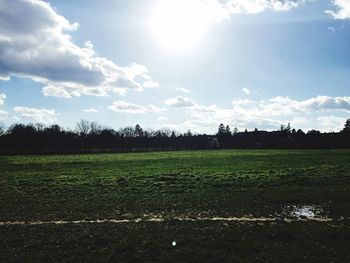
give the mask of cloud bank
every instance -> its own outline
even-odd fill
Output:
[[[281,11],[287,11],[298,6],[301,1],[287,0],[282,1],[278,0],[243,0],[245,1],[239,0],[229,0],[226,4],[225,6],[229,13],[232,14],[253,14],[262,12],[266,10]]]
[[[187,107],[192,107],[196,105],[196,104],[192,99],[180,96],[176,96],[178,97],[167,99],[165,102],[166,105],[178,108]]]
[[[131,103],[124,101],[114,101],[113,104],[107,108],[115,112],[122,112],[134,114],[156,113],[160,113],[161,112],[165,110],[162,108],[160,108],[151,104],[147,105],[148,106],[143,106]]]
[[[221,122],[236,126],[241,129],[258,127],[270,130],[277,129],[280,125],[290,122],[297,128],[311,129],[310,125],[325,131],[335,131],[341,129],[344,123],[346,118],[335,116],[342,113],[346,115],[350,113],[350,97],[340,97],[318,96],[304,100],[294,100],[287,97],[276,97],[266,100],[258,101],[247,99],[237,99],[232,101],[232,106],[227,108],[220,107],[216,105],[201,105],[188,98],[179,97],[168,99],[165,104],[173,107],[185,109],[190,119],[179,125],[178,128],[187,127],[196,131],[207,132],[213,132]],[[184,103],[187,101],[191,103]]]
[[[110,92],[124,93],[130,90],[141,90],[146,87],[160,86],[149,78],[148,70],[145,66],[134,63],[126,67],[122,67],[107,59],[98,55],[94,50],[92,43],[87,41],[82,48],[74,44],[71,40],[70,32],[78,29],[78,23],[72,23],[57,13],[48,2],[37,0],[0,0],[0,78],[7,81],[13,76],[28,78],[44,84],[43,92],[44,96],[53,96],[67,98],[75,96],[88,95],[101,96],[106,95]],[[149,79],[144,84],[145,76]]]
[[[333,0],[332,3],[336,8],[337,9],[336,11],[330,10],[326,10],[325,12],[330,15],[334,17],[336,19],[349,19],[350,17],[350,1],[348,0]]]
[[[17,106],[13,108],[13,111],[20,115],[22,119],[30,120],[37,123],[50,124],[57,123],[57,115],[54,109],[41,109],[25,107]]]

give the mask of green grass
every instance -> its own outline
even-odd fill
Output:
[[[350,150],[226,150],[222,151],[199,151],[57,156],[0,156],[0,221],[29,220],[71,220],[82,219],[138,217],[150,213],[161,213],[168,218],[178,215],[194,216],[203,213],[209,216],[241,216],[249,214],[256,216],[281,216],[289,205],[315,205],[321,207],[324,215],[333,218],[350,217]],[[206,261],[231,262],[239,260],[243,262],[256,260],[261,262],[266,258],[276,262],[280,261],[274,254],[292,252],[299,249],[316,262],[333,258],[335,262],[350,262],[349,247],[349,221],[334,227],[315,222],[279,223],[261,225],[230,223],[226,227],[218,223],[203,223],[170,222],[116,225],[48,226],[0,226],[0,260],[11,261],[16,253],[22,259],[48,261],[86,261],[86,256],[91,255],[91,261],[108,260],[162,262]],[[174,248],[168,247],[173,232],[178,234],[184,245]],[[273,236],[274,232],[279,237],[285,235],[288,246]],[[229,234],[248,235],[244,241]],[[40,246],[47,243],[42,250],[34,246]],[[302,259],[302,254],[293,256]],[[324,251],[320,245],[328,247]],[[323,237],[318,231],[324,231]]]

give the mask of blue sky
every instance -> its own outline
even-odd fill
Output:
[[[164,127],[181,131],[189,129],[195,132],[214,133],[221,122],[240,129],[276,129],[281,125],[289,122],[296,128],[335,131],[341,129],[350,114],[350,0],[306,0],[302,1],[254,0],[143,0],[115,1],[26,0],[0,1],[0,91],[0,121],[7,125],[15,122],[57,124],[74,129],[76,122],[83,118],[117,129],[121,127],[138,123],[145,128],[156,129]]]

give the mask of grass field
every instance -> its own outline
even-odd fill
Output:
[[[302,262],[350,262],[350,150],[225,150],[221,151],[198,151],[56,156],[0,156],[0,223],[0,262],[106,262]],[[315,209],[317,221],[311,218],[294,216],[293,211],[304,206]],[[75,220],[97,220],[95,219],[132,220],[119,223],[108,222],[68,223]],[[62,221],[66,224],[41,224],[29,225],[28,222]],[[269,221],[228,220],[228,218],[273,219]],[[21,221],[24,225],[5,223]],[[219,217],[226,220],[211,220]],[[176,240],[176,246],[171,245]]]

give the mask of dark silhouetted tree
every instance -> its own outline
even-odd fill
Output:
[[[135,127],[134,134],[135,132],[135,137],[143,137],[144,135],[144,134],[143,130],[139,124],[138,123]]]
[[[291,126],[289,122],[286,126],[282,124],[280,127],[280,131],[284,133],[290,133],[291,131]]]
[[[229,125],[228,124],[225,128],[224,124],[221,123],[218,128],[217,137],[219,142],[222,147],[227,148],[228,145],[232,134],[231,133]]]
[[[126,127],[120,130],[120,133],[123,134],[124,137],[134,137],[135,133],[135,131],[133,127],[129,126],[127,127]]]
[[[11,135],[19,137],[26,137],[24,136],[35,134],[36,130],[35,129],[32,125],[16,124],[14,124],[9,127],[8,131]]]
[[[286,132],[289,133],[291,132],[291,127],[290,123],[288,123],[285,129]]]
[[[303,130],[299,129],[298,129],[296,133],[299,135],[304,135],[305,133]]]
[[[223,123],[221,123],[218,128],[217,137],[220,145],[223,145],[224,143],[226,131],[226,129]]]
[[[4,134],[5,132],[5,125],[4,124],[0,122],[0,136]]]
[[[221,123],[218,128],[218,132],[217,133],[218,137],[223,136],[224,135],[226,131],[225,127],[223,123]]]
[[[176,138],[177,137],[175,131],[172,131],[171,136],[171,138]]]
[[[59,135],[57,134],[61,133],[62,129],[59,125],[55,124],[54,125],[50,125],[52,126],[46,128],[43,130],[45,133],[49,133],[55,135]]]
[[[307,134],[312,135],[320,135],[321,134],[320,131],[313,129],[311,131],[310,129],[307,133]]]
[[[186,137],[192,137],[193,135],[190,129],[188,130],[187,131],[184,135]]]
[[[350,133],[350,119],[347,119],[346,121],[343,129],[342,132]]]
[[[225,129],[225,132],[226,136],[231,136],[231,132],[230,127],[228,124]]]
[[[166,129],[158,130],[154,131],[150,130],[144,131],[139,125],[122,128],[118,132],[112,129],[103,128],[96,122],[90,122],[86,120],[82,120],[78,123],[75,131],[71,131],[63,128],[58,125],[52,125],[47,127],[42,124],[14,124],[9,127],[6,132],[4,127],[0,124],[0,154],[57,153],[102,152],[115,152],[161,150],[203,149],[224,148],[302,148],[306,149],[321,148],[350,148],[350,119],[345,122],[344,128],[340,133],[334,132],[325,133],[313,129],[306,134],[301,129],[295,130],[291,130],[290,125],[282,125],[280,130],[272,131],[257,131],[259,130],[239,132],[236,127],[233,131],[233,137],[229,125],[220,124],[216,135],[194,134],[189,130],[183,134],[179,134],[174,131]]]

